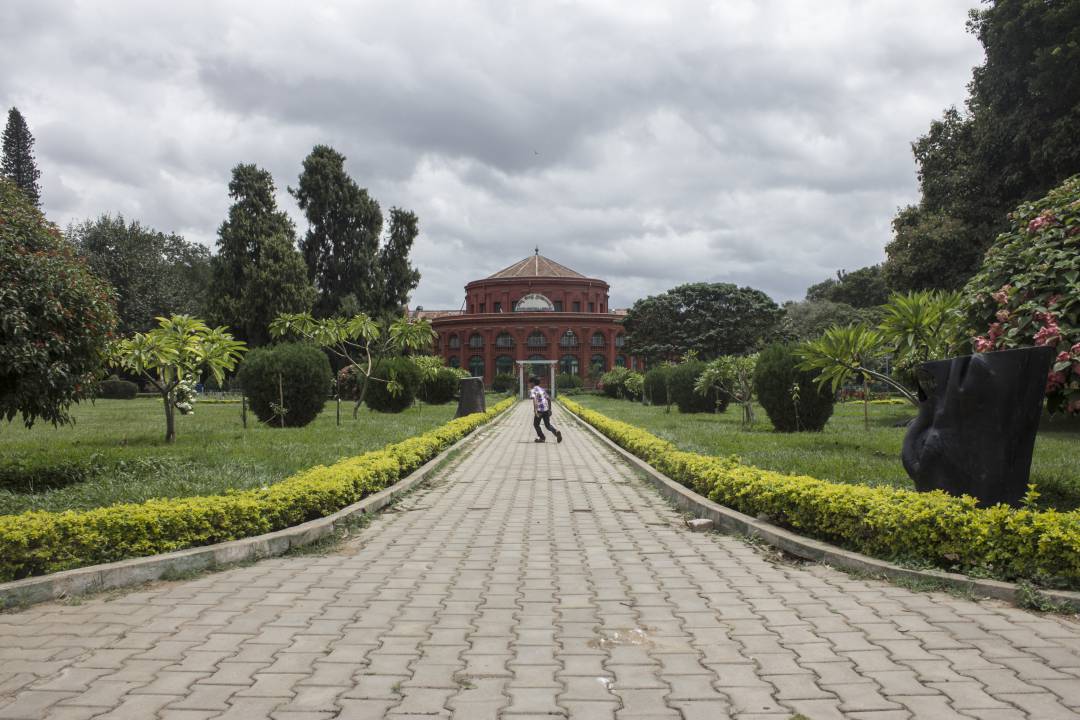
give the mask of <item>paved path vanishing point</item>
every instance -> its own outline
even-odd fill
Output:
[[[562,417],[567,442],[533,445],[527,405],[520,405],[508,420],[480,431],[482,438],[427,486],[373,521],[355,538],[325,554],[286,557],[76,605],[50,604],[0,616],[0,718],[207,720],[211,718],[302,720],[381,718],[650,719],[791,718],[827,719],[1080,718],[1080,624],[991,602],[979,602],[858,579],[822,566],[781,564],[737,538],[688,532],[679,516],[616,455]]]

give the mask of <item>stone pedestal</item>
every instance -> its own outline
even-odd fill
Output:
[[[483,379],[478,377],[471,377],[460,380],[460,392],[459,403],[455,418],[479,412],[485,412],[486,408]]]
[[[1040,347],[984,353],[921,364],[916,372],[920,404],[919,415],[910,425],[903,444],[901,456],[905,468],[920,491],[940,489],[955,495],[967,494],[977,498],[982,507],[1004,502],[1016,506],[1026,492],[1036,432],[1042,412],[1047,376],[1054,352],[1052,348]]]

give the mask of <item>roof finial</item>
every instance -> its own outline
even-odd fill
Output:
[[[537,245],[535,248],[535,255],[539,256],[539,249]]]

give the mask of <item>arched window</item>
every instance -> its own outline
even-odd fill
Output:
[[[514,347],[515,345],[513,337],[509,332],[501,332],[496,338],[495,343],[495,347],[508,349]]]
[[[451,334],[448,339],[448,348],[453,349],[459,349],[461,346],[461,342],[459,336],[456,334]]]
[[[606,357],[602,354],[595,354],[591,356],[590,364],[590,368],[597,369],[601,372],[607,372]]]
[[[597,332],[592,335],[590,342],[591,347],[596,348],[600,348],[606,346],[606,339],[603,333]]]
[[[625,355],[616,355],[616,359],[615,361],[616,367],[623,368],[627,368],[627,360]]]
[[[530,334],[527,339],[527,344],[529,348],[545,348],[547,345],[547,338],[542,332],[537,330]]]
[[[615,336],[615,347],[621,349],[625,347],[626,343],[626,338],[624,333],[620,333]]]
[[[495,369],[497,374],[514,374],[514,360],[511,356],[505,355],[500,355],[496,357],[495,364]]]
[[[470,336],[469,341],[469,347],[472,349],[479,349],[484,347],[484,341],[482,335],[475,333]]]
[[[452,368],[456,368],[460,367],[460,362],[458,356],[453,355],[448,358],[447,362],[448,366]]]
[[[572,375],[579,375],[579,362],[577,356],[573,355],[563,355],[560,360],[559,366],[560,372]]]
[[[474,377],[483,377],[484,373],[484,359],[479,355],[473,355],[469,361],[469,372]]]
[[[560,338],[560,347],[567,348],[576,348],[578,345],[578,337],[572,329],[567,329],[565,333]]]
[[[518,301],[514,308],[514,312],[552,312],[556,309],[553,304],[548,298],[541,294],[536,293],[532,293],[524,296]]]

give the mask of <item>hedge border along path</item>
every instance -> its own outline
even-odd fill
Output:
[[[897,558],[896,548],[908,551],[904,558],[942,567],[981,567],[988,561],[1014,572],[1009,577],[1025,580],[1052,578],[1076,586],[1080,572],[1080,512],[1037,512],[1000,506],[980,510],[970,498],[955,498],[940,492],[927,493],[831,483],[806,476],[793,476],[743,465],[732,458],[720,458],[679,451],[674,445],[632,425],[612,419],[564,398],[559,401],[579,422],[648,475],[660,492],[683,509],[713,520],[719,529],[756,537],[795,556],[848,569],[899,579],[928,581],[1016,603],[1022,589],[1012,582],[976,578],[942,570],[922,570],[899,566],[880,558]],[[1048,589],[1039,591],[1049,602],[1080,610],[1080,592]],[[765,514],[770,521],[755,519]]]
[[[192,571],[280,554],[323,538],[352,516],[376,511],[424,480],[445,456],[465,442],[472,431],[505,413],[517,400],[509,397],[483,413],[461,417],[426,433],[328,466],[314,466],[266,488],[218,495],[148,501],[141,504],[121,504],[85,511],[37,512],[0,516],[0,579],[24,578],[0,583],[0,607],[15,606],[142,583],[172,573]]]

